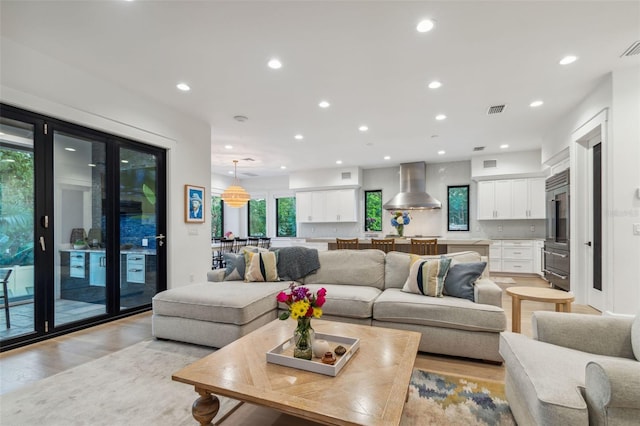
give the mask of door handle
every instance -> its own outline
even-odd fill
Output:
[[[45,240],[43,236],[40,236],[39,238],[39,242],[41,247],[41,249],[44,253],[46,250]]]
[[[590,247],[592,246],[592,242],[590,241],[583,244]]]
[[[158,244],[159,246],[163,246],[164,245],[164,241],[163,241],[166,237],[162,234],[160,234],[154,237],[157,241],[158,239]]]

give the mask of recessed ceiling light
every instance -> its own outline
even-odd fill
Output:
[[[127,160],[121,160],[121,163],[127,164],[130,162]]]
[[[540,100],[537,100],[530,103],[530,107],[538,107],[542,105],[543,105],[544,102]]]
[[[96,164],[90,163],[88,163],[88,166],[91,167],[96,167]]]
[[[438,153],[438,155],[444,155],[446,152],[444,150],[440,150],[436,153]]]
[[[324,100],[318,103],[319,107],[324,108],[328,108],[330,105],[331,104],[327,101]]]
[[[564,57],[559,61],[559,64],[563,65],[567,65],[572,63],[576,61],[578,59],[576,56],[572,55],[568,55]]]
[[[440,136],[436,134],[434,134],[429,137],[433,138],[437,138]]]
[[[501,149],[505,149],[509,148],[509,144],[501,144],[500,147]]]
[[[176,86],[179,90],[184,91],[190,91],[191,89],[189,85],[185,83],[178,83]]]
[[[231,145],[225,145],[224,148],[229,150],[233,149],[233,146]]]
[[[275,69],[279,69],[283,66],[282,65],[281,61],[275,58],[269,60],[268,65],[270,68]]]
[[[360,125],[362,126],[359,126],[358,130],[362,132],[365,132],[369,130],[368,126],[364,125]]]
[[[440,114],[436,116],[435,119],[439,121],[445,120],[447,117],[447,116],[443,114]]]
[[[287,168],[287,167],[283,165],[284,166],[280,166],[280,169],[284,169],[283,170]]]
[[[69,147],[65,147],[67,148],[63,148],[67,151],[71,152],[75,152],[76,150],[76,149]]]
[[[386,156],[385,155],[384,160],[390,160],[391,157],[390,156]]]
[[[422,33],[427,32],[433,29],[434,25],[434,21],[433,21],[429,19],[425,19],[425,20],[420,21],[416,27],[417,31]]]
[[[442,83],[438,81],[433,81],[429,83],[428,87],[431,89],[436,89],[441,87],[442,85]]]
[[[293,137],[297,140],[301,140],[304,139],[304,136],[301,134],[297,134]]]
[[[235,120],[242,123],[246,122],[248,119],[248,117],[243,115],[237,115],[233,117],[234,119]]]
[[[336,164],[340,164],[338,165],[342,164],[342,160],[338,160],[337,159]]]

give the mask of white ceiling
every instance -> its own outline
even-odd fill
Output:
[[[511,152],[537,149],[553,124],[575,106],[609,71],[640,64],[640,55],[620,58],[623,52],[640,37],[640,1],[514,1],[498,2],[476,1],[407,2],[393,1],[122,1],[1,1],[1,35],[206,121],[212,125],[212,171],[222,174],[232,169],[232,159],[254,158],[254,162],[240,161],[238,175],[275,176],[298,170],[338,167],[335,160],[343,160],[343,166],[382,167],[418,160],[432,162],[470,159],[473,146],[486,146],[485,154],[501,152],[499,145],[507,143]],[[423,17],[436,20],[436,27],[429,33],[418,33],[414,28]],[[503,114],[487,116],[489,105],[507,104]],[[558,61],[569,53],[580,58],[569,66],[559,66]],[[281,70],[272,70],[265,65],[274,56],[284,62]],[[178,91],[174,86],[182,80],[193,88],[188,94]],[[431,80],[440,80],[444,85],[435,91],[426,87]],[[316,105],[322,98],[331,102],[331,107],[323,110]],[[542,99],[545,105],[531,109],[530,102]],[[235,114],[249,117],[245,123],[233,120]],[[442,122],[433,118],[442,112],[449,117]],[[371,129],[364,134],[357,130],[362,123]],[[296,133],[304,134],[302,142],[294,139]]]

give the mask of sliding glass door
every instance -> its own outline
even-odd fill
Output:
[[[8,319],[3,315],[0,324],[0,343],[3,350],[95,324],[150,308],[152,296],[166,287],[165,151],[150,146],[1,104],[0,126],[0,280],[7,274],[7,297],[0,299]]]

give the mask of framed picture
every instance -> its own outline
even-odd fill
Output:
[[[205,207],[204,202],[205,192],[205,188],[203,187],[191,185],[185,185],[185,222],[190,223],[204,223],[205,220],[204,215]]]

